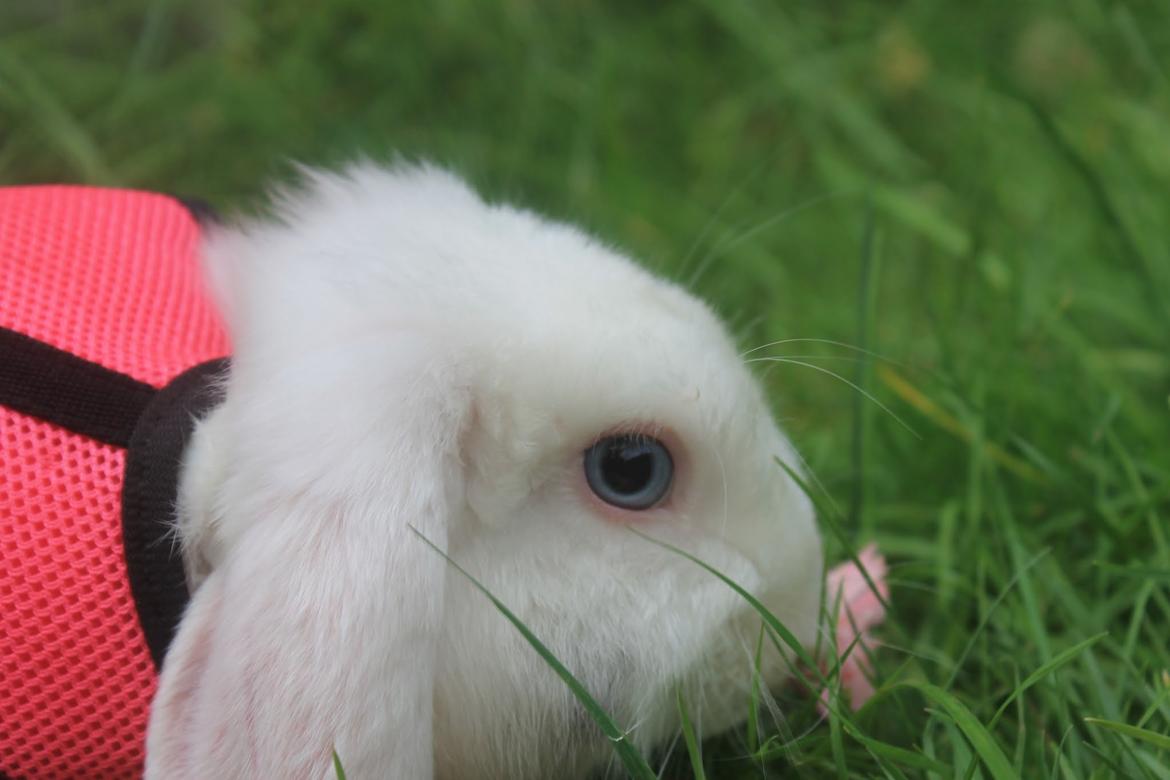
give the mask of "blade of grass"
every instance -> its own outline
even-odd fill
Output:
[[[947,774],[951,773],[951,767],[924,754],[893,745],[871,738],[853,730],[847,730],[848,735],[874,754],[881,757],[909,767],[939,774]]]
[[[945,410],[923,392],[892,368],[883,365],[876,368],[878,377],[886,386],[908,404],[936,425],[969,445],[974,437],[974,433],[954,416]],[[1030,482],[1042,484],[1047,482],[1045,475],[1036,469],[1029,463],[1014,456],[993,442],[980,442],[986,455],[1017,476]]]
[[[1170,580],[1170,569],[1158,567],[1125,565],[1120,565],[1104,562],[1094,562],[1092,566],[1112,574],[1124,577],[1132,577],[1151,580]]]
[[[905,774],[896,767],[891,765],[881,757],[876,755],[871,752],[871,754],[881,769],[884,775],[887,780],[908,780]]]
[[[337,780],[347,780],[347,777],[338,754],[335,748],[332,753],[333,766]]]
[[[954,596],[955,585],[951,577],[956,568],[953,553],[955,546],[954,542],[961,507],[957,500],[949,500],[939,512],[936,552],[934,553],[936,590],[937,602],[941,608],[947,608]]]
[[[948,690],[954,683],[965,661],[974,648],[976,641],[983,633],[990,621],[992,615],[1017,584],[1022,573],[1029,570],[1050,553],[1050,548],[1041,551],[1020,568],[1016,570],[1012,577],[988,607],[984,614],[982,619],[969,639],[963,651],[955,663],[950,676],[943,687]]]
[[[829,718],[830,736],[830,748],[838,778],[847,778],[848,774],[841,721],[835,714],[831,713]]]
[[[866,200],[857,301],[857,336],[861,357],[858,361],[854,380],[858,387],[868,391],[872,369],[868,354],[869,338],[876,295],[876,279],[878,266],[875,247],[876,243],[872,199]],[[851,527],[866,529],[865,499],[866,443],[872,418],[870,407],[863,402],[863,397],[859,394],[854,396],[851,450],[852,468],[852,491],[849,516]]]
[[[1113,232],[1120,242],[1124,259],[1143,282],[1140,287],[1153,311],[1165,322],[1170,322],[1170,308],[1167,304],[1165,293],[1148,260],[1115,204],[1102,178],[1089,162],[1069,140],[1060,128],[1052,115],[1040,102],[1021,93],[1012,91],[1014,96],[1030,110],[1037,124],[1059,155],[1082,180],[1105,223]]]
[[[826,506],[820,501],[803,478],[793,469],[779,458],[774,458],[775,461],[796,484],[813,504],[822,520],[827,523],[845,550],[849,559],[859,570],[866,582],[871,592],[887,612],[891,611],[890,605],[882,595],[879,589],[867,570],[862,564],[851,544],[836,520],[839,513],[828,511]]]
[[[1146,729],[1119,722],[1090,717],[1086,717],[1082,720],[1087,724],[1104,728],[1147,743],[1161,749],[1170,750],[1170,735],[1163,734]]]
[[[700,745],[690,719],[681,685],[676,688],[676,701],[682,727],[684,739],[691,765],[694,779],[699,780],[706,780]]]
[[[1027,690],[1049,675],[1077,658],[1085,650],[1108,636],[1108,632],[1101,632],[1059,653],[1040,667],[1018,684],[997,710],[987,725],[988,730],[993,729],[1009,706],[1015,701]],[[968,767],[963,777],[969,780],[973,777],[977,766],[973,761]]]
[[[1018,589],[1026,625],[1036,646],[1044,658],[1052,655],[1049,634],[1044,622],[1035,579],[1012,507],[1000,482],[993,477],[988,480],[1002,534],[1006,541],[1012,566],[1018,573]]]
[[[1026,691],[1049,675],[1077,658],[1083,651],[1097,643],[1107,636],[1109,632],[1102,632],[1096,635],[1084,640],[1061,652],[1033,672],[1019,684],[997,710],[988,724],[989,729],[994,727],[1011,703]]]
[[[984,765],[995,780],[1016,780],[1018,776],[1005,755],[989,732],[960,700],[940,687],[928,683],[916,681],[904,681],[895,684],[891,689],[906,688],[916,690],[946,713],[964,735],[982,761]]]
[[[68,110],[65,106],[18,55],[0,44],[0,70],[5,73],[13,87],[11,92],[17,95],[17,101],[5,100],[13,111],[31,116],[44,132],[44,138],[57,147],[63,156],[68,158],[85,181],[94,184],[111,184],[117,179],[105,160],[91,134]],[[0,89],[0,100],[6,97],[5,91]]]
[[[764,626],[762,622],[761,624],[753,661],[753,670],[752,685],[749,703],[746,738],[749,751],[754,755],[758,753],[760,747],[759,740],[759,710],[761,691],[761,665],[764,631]]]
[[[1112,755],[1108,754],[1100,747],[1091,743],[1086,743],[1085,747],[1105,763],[1104,767],[1100,766],[1096,767],[1090,776],[1090,780],[1096,780],[1096,778],[1109,779],[1124,777],[1129,778],[1135,777],[1132,768],[1128,770]],[[1131,750],[1127,750],[1127,756],[1132,759],[1137,768],[1147,780],[1156,780],[1137,760],[1137,756]],[[1128,743],[1122,741],[1123,747],[1128,748]],[[1106,772],[1107,767],[1112,773]]]

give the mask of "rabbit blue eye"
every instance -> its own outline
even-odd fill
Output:
[[[669,491],[673,478],[673,461],[667,448],[656,439],[636,434],[620,434],[601,439],[584,453],[585,475],[590,488],[602,500],[617,507],[633,510],[643,510],[651,508],[663,499]]]

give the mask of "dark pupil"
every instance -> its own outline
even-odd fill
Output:
[[[602,462],[602,472],[608,484],[618,494],[634,494],[644,489],[652,477],[653,469],[653,458],[647,447],[641,443],[616,442],[607,449]]]

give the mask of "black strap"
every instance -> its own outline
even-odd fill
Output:
[[[139,418],[157,391],[152,386],[9,329],[0,328],[0,405],[57,425],[78,434],[115,446],[126,447]]]
[[[143,631],[156,667],[160,666],[189,598],[183,568],[172,526],[182,454],[197,420],[221,400],[219,378],[228,370],[227,358],[202,363],[178,375],[162,390],[9,329],[0,328],[0,405],[107,444],[127,449],[122,494],[122,534],[129,581]]]
[[[171,196],[183,206],[197,223],[202,227],[223,223],[219,213],[210,203],[202,199],[176,196]]]
[[[173,525],[182,455],[197,421],[222,400],[221,380],[228,368],[228,359],[220,359],[198,365],[179,375],[159,391],[146,409],[133,433],[127,453],[122,496],[123,542],[130,586],[137,608],[141,625],[156,668],[160,668],[189,598],[181,557]]]

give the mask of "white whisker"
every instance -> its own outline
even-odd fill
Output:
[[[766,343],[753,348],[741,354],[741,358],[765,349],[786,344],[801,343],[815,343],[841,347],[890,363],[897,365],[897,362],[881,354],[849,343],[831,339],[819,338],[787,338]]]
[[[743,191],[748,184],[765,170],[766,164],[761,164],[730,190],[707,220],[700,232],[689,248],[679,265],[680,269],[685,269],[714,226],[725,209],[738,194]]]
[[[862,362],[862,358],[852,356],[832,355],[798,354],[793,355],[784,355],[779,356],[788,359],[822,360],[851,362],[855,363]]]
[[[806,367],[830,376],[844,383],[858,392],[889,415],[904,428],[917,438],[922,438],[913,428],[887,406],[866,390],[855,383],[828,369],[808,362],[780,357],[759,357],[746,360],[745,363],[767,362],[784,363]]]
[[[660,777],[667,767],[682,734],[681,729],[675,732],[665,749],[658,767],[657,773]]]
[[[781,211],[743,230],[729,238],[718,242],[700,261],[687,284],[688,289],[692,289],[709,267],[712,261],[729,250],[747,241],[778,223],[805,210],[828,200],[842,196],[845,192],[838,192],[820,195],[807,200],[787,209]]]

